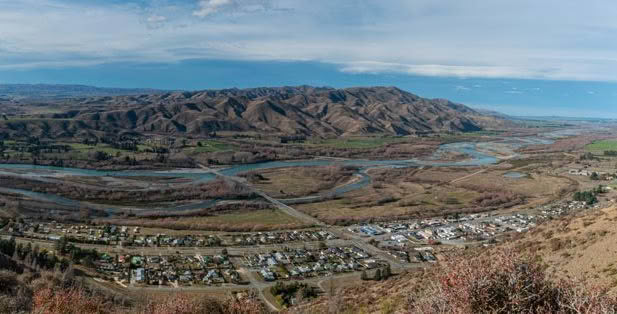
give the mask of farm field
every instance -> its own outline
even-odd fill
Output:
[[[221,141],[211,140],[199,140],[196,145],[185,149],[185,151],[192,153],[201,153],[214,152],[231,150],[235,147],[233,145]]]
[[[328,146],[338,148],[365,149],[368,148],[375,148],[383,146],[388,144],[395,143],[401,143],[410,141],[410,138],[402,137],[361,137],[357,138],[339,138],[335,139],[313,140],[308,143],[313,145],[317,145]]]
[[[606,139],[608,140],[603,140],[595,141],[592,143],[585,146],[585,150],[592,153],[601,154],[605,151],[617,151],[617,139]]]

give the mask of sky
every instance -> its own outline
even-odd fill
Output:
[[[549,115],[617,118],[617,18],[617,0],[516,0],[338,0],[69,0],[0,0],[0,83],[85,84],[106,87],[143,87],[187,90],[261,86],[308,85],[340,87],[386,85],[398,87],[424,97],[446,98],[472,106],[517,115]]]

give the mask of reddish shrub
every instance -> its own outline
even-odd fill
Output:
[[[511,252],[499,251],[495,253],[472,258],[459,258],[441,265],[436,271],[437,282],[428,288],[420,297],[409,298],[409,310],[414,313],[457,313],[464,314],[487,313],[615,313],[617,309],[617,300],[607,295],[607,288],[589,287],[579,282],[560,280],[550,280],[545,273],[545,267],[535,260],[515,255]]]
[[[240,300],[234,299],[229,299],[225,302],[207,298],[192,298],[185,296],[176,296],[158,301],[151,301],[144,309],[138,312],[145,314],[257,314],[266,313],[260,303],[253,299]]]
[[[33,299],[35,313],[50,314],[64,314],[107,313],[111,313],[109,307],[107,307],[102,299],[84,292],[83,290],[76,288],[67,289],[65,290],[61,289],[43,288],[35,292]]]

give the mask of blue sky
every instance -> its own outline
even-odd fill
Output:
[[[477,107],[492,109],[511,114],[617,117],[617,18],[617,2],[608,0],[577,1],[573,0],[465,0],[382,0],[312,1],[270,0],[9,0],[0,0],[0,83],[72,83],[114,87],[148,87],[170,89],[192,89],[292,85],[304,84],[337,87],[383,85],[393,85],[422,96],[447,98]]]

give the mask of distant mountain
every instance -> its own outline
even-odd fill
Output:
[[[485,109],[474,109],[478,112],[484,115],[497,117],[498,118],[507,119],[511,119],[512,117],[508,115],[497,111]]]
[[[174,92],[120,96],[101,96],[62,100],[62,105],[73,110],[59,114],[39,115],[45,121],[34,120],[27,126],[12,125],[11,129],[33,129],[32,123],[44,123],[43,127],[54,136],[83,130],[112,132],[121,131],[154,133],[203,135],[213,132],[253,132],[277,135],[340,136],[367,134],[381,134],[404,135],[437,132],[463,132],[502,127],[510,122],[498,117],[483,114],[463,105],[440,99],[426,99],[393,87],[378,87],[335,89],[322,87],[301,86],[295,87],[210,90],[190,92]],[[52,126],[54,119],[62,122],[61,128]]]
[[[143,94],[149,94],[156,93],[161,91],[153,89],[135,89],[113,88],[104,88],[82,85],[65,85],[43,84],[0,84],[0,100],[33,99],[57,99],[79,97],[106,96],[132,95]]]
[[[613,118],[588,117],[577,117],[555,116],[513,116],[512,119],[521,120],[549,121],[556,122],[613,122],[617,119]]]

